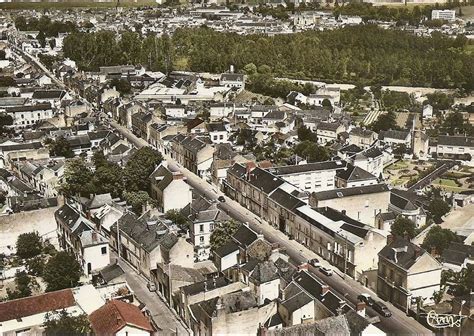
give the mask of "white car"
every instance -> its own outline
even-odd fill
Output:
[[[324,267],[320,267],[319,269],[321,273],[325,274],[327,276],[332,276],[333,274],[333,270],[329,268]]]

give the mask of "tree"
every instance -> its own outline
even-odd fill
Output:
[[[393,151],[393,152],[396,156],[400,157],[407,153],[407,148],[406,144],[402,143],[400,144],[398,144]]]
[[[27,268],[29,274],[35,276],[42,276],[44,269],[45,265],[45,261],[43,257],[39,255],[35,257],[28,260],[27,260],[26,264]]]
[[[86,197],[93,193],[94,189],[91,183],[93,175],[83,159],[79,157],[69,160],[66,165],[65,170],[63,177],[63,182],[60,186],[60,190],[64,195],[68,197],[76,195],[80,195]]]
[[[298,139],[301,141],[307,141],[316,142],[317,140],[317,135],[304,125],[300,126],[297,131]]]
[[[150,147],[142,147],[133,154],[127,163],[124,172],[124,177],[126,189],[128,191],[149,191],[149,177],[156,167],[162,162],[162,157],[160,153]]]
[[[149,195],[146,191],[132,191],[130,192],[124,192],[123,196],[127,203],[128,204],[132,207],[132,211],[138,215],[142,215],[144,207],[150,202],[152,202],[152,200]]]
[[[46,314],[44,322],[45,332],[46,336],[60,336],[64,335],[73,336],[83,336],[90,335],[91,331],[91,328],[87,314],[83,314],[76,316],[71,315],[64,310],[57,312],[51,312]]]
[[[0,114],[0,135],[3,135],[10,132],[5,126],[9,126],[13,124],[13,119],[10,115],[4,114]]]
[[[314,142],[306,140],[296,145],[294,149],[295,153],[299,156],[303,158],[307,159],[308,162],[317,162],[326,161],[330,159],[330,154],[327,148],[320,146]]]
[[[474,134],[474,127],[467,121],[463,119],[462,113],[456,112],[454,113],[450,113],[446,118],[442,124],[441,128],[441,132],[451,135],[461,134],[465,134],[469,136]]]
[[[6,58],[6,52],[4,50],[0,50],[0,60],[5,60]]]
[[[444,250],[453,242],[459,242],[460,240],[455,233],[448,229],[444,229],[437,225],[434,225],[428,232],[421,246],[428,251],[430,251],[434,248],[436,251],[436,253],[441,255]]]
[[[384,131],[392,129],[397,129],[398,127],[396,121],[396,115],[392,112],[388,112],[390,113],[380,115],[377,120],[373,123],[371,124],[371,128],[374,132],[378,133],[383,130]]]
[[[41,238],[37,232],[31,232],[29,233],[24,233],[19,235],[17,239],[16,246],[16,253],[19,257],[23,259],[27,259],[32,258],[38,255],[42,252],[42,243]]]
[[[215,251],[215,250],[219,248],[228,242],[231,238],[231,237],[237,230],[241,224],[233,220],[229,220],[217,225],[211,235],[210,240],[211,250]]]
[[[74,256],[64,251],[60,251],[49,259],[49,260],[45,266],[44,271],[43,278],[47,285],[46,291],[49,292],[69,288],[76,287],[79,283],[80,276],[82,275],[82,271],[81,267]]]
[[[398,216],[392,225],[391,229],[391,233],[394,235],[402,237],[408,237],[408,239],[412,239],[415,235],[415,230],[416,226],[414,222],[402,216]]]
[[[26,297],[31,296],[32,292],[30,287],[31,285],[31,279],[25,271],[20,271],[22,272],[17,272],[15,275],[15,283],[16,287],[14,291],[11,291],[11,290],[7,288],[7,292],[8,300],[12,300]]]
[[[257,68],[255,64],[254,63],[250,63],[246,65],[245,65],[243,69],[246,74],[249,75],[253,75],[257,73]]]
[[[430,203],[427,209],[434,221],[438,223],[442,221],[442,217],[451,210],[449,204],[442,199],[440,198],[433,198]]]
[[[110,85],[111,87],[115,87],[115,89],[123,95],[125,94],[129,94],[131,91],[131,85],[128,80],[122,78],[122,79],[115,78],[111,81]]]
[[[326,98],[324,100],[323,98],[322,105],[324,107],[330,109],[332,109],[332,105],[330,100]]]
[[[95,188],[94,191],[98,194],[110,193],[112,197],[120,197],[122,194],[124,189],[123,180],[123,170],[117,163],[108,162],[103,165],[98,167],[93,175],[92,184]]]
[[[188,229],[188,219],[182,213],[175,209],[171,209],[173,210],[168,210],[165,215],[166,219],[170,220],[184,230]]]
[[[67,158],[72,158],[74,157],[74,153],[71,147],[69,142],[62,136],[54,140],[50,141],[49,144],[50,155],[54,157],[55,156],[61,156]]]

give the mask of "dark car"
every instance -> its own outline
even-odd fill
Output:
[[[316,258],[314,258],[308,261],[308,263],[314,267],[316,267],[316,268],[321,266],[320,261]]]
[[[223,197],[225,196],[219,196],[218,199],[219,202],[226,202],[225,198]]]
[[[390,317],[392,314],[388,308],[383,302],[379,301],[375,301],[373,304],[372,308],[381,315],[385,317]]]
[[[362,302],[365,302],[367,306],[373,306],[374,302],[374,301],[369,294],[367,294],[363,293],[358,296],[358,300]]]

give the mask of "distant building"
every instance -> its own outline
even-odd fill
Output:
[[[431,15],[431,19],[434,20],[441,20],[454,21],[456,18],[456,11],[454,10],[432,10]]]
[[[224,73],[220,75],[219,84],[222,86],[233,88],[244,89],[245,87],[245,75],[241,74],[229,73]]]

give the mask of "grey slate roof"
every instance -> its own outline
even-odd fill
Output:
[[[130,212],[126,212],[118,221],[119,223],[120,231],[128,236],[146,251],[151,252],[160,245],[168,249],[175,245],[178,239],[174,234],[171,234],[163,224],[159,222],[155,224],[148,223],[134,214]],[[117,227],[117,223],[111,226],[111,231],[116,233]]]
[[[117,263],[108,265],[100,271],[99,272],[99,273],[102,277],[106,283],[107,283],[120,276],[126,273],[123,270]]]
[[[388,244],[378,253],[379,257],[382,257],[391,261],[396,264],[403,269],[407,270],[417,261],[416,250],[420,249],[419,256],[427,252],[425,250],[412,243],[401,237],[395,236],[392,242]]]
[[[461,266],[468,257],[474,257],[474,245],[467,245],[460,243],[452,242],[447,249],[444,250],[442,256],[443,262],[444,262],[456,265]]]
[[[337,177],[348,182],[357,181],[376,179],[376,177],[372,174],[365,170],[359,167],[348,164],[346,168],[338,170],[336,174]]]
[[[329,170],[343,168],[346,164],[345,162],[337,161],[326,161],[322,162],[318,162],[298,165],[285,166],[275,167],[270,168],[267,170],[278,176],[281,176],[308,172],[324,170]]]
[[[286,309],[290,314],[304,306],[313,301],[313,297],[312,299],[308,294],[303,291],[302,291],[288,299],[282,302],[281,305],[286,308]]]
[[[384,183],[380,183],[382,184],[377,184],[365,186],[346,188],[342,188],[324,191],[319,192],[315,192],[311,195],[318,200],[326,200],[344,197],[377,193],[389,191],[388,186]]]
[[[254,282],[260,284],[266,283],[274,280],[279,279],[278,270],[274,263],[270,260],[258,263],[257,264],[251,273],[249,278]]]
[[[474,137],[457,136],[453,136],[441,135],[438,138],[438,145],[444,145],[459,146],[470,147],[474,147]]]

